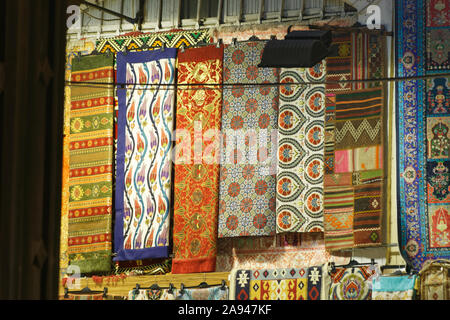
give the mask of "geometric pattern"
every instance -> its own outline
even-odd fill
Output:
[[[109,271],[111,267],[112,200],[113,176],[113,115],[114,103],[112,87],[98,86],[71,86],[70,129],[68,144],[69,155],[68,190],[69,197],[68,208],[68,246],[69,264],[77,265],[82,273]],[[71,81],[76,82],[86,81],[100,83],[109,83],[113,81],[113,56],[108,54],[84,56],[73,60]]]
[[[382,35],[363,33],[351,33],[352,43],[352,80],[376,79],[385,77],[385,66],[383,62],[384,58],[384,53],[386,52],[385,43],[386,43],[385,39]],[[352,84],[352,90],[366,89],[371,88],[380,87],[383,85],[379,82],[356,82]]]
[[[334,187],[330,184],[325,186],[324,201],[324,217],[325,239],[325,245],[328,250],[338,250],[348,248],[352,248],[354,244],[353,233],[353,221],[354,209],[353,205],[354,201],[354,192],[352,187]]]
[[[343,126],[340,129],[338,125],[335,130],[335,134],[336,144],[341,148],[350,147],[355,145],[357,141],[361,141],[361,137],[364,132],[367,136],[365,140],[373,144],[379,144],[380,133],[382,125],[380,119],[375,119],[373,127],[367,119],[363,119],[361,122],[357,121],[351,122],[345,122]],[[342,142],[347,135],[350,136],[347,143],[345,144]]]
[[[352,79],[352,39],[350,33],[342,33],[332,32],[332,42],[330,48],[330,54],[326,59],[327,70],[326,79],[327,82],[335,82]],[[326,83],[326,92],[327,94],[347,91],[352,90],[352,86],[350,82],[345,83]]]
[[[62,196],[61,203],[61,209],[60,238],[59,242],[60,252],[59,266],[61,270],[67,268],[69,261],[67,250],[68,250],[68,204],[70,195],[69,194],[69,160],[70,120],[71,98],[71,86],[65,86],[64,117],[64,123],[63,127],[64,131],[62,161],[62,173],[61,192]],[[65,79],[67,81],[71,80],[71,76],[72,64],[78,55],[88,55],[94,48],[94,41],[74,41],[67,45],[66,52]]]
[[[283,84],[280,88],[280,101],[278,123],[279,130],[278,137],[277,204],[277,232],[318,232],[323,231],[323,171],[324,163],[323,154],[325,138],[324,120],[325,110],[325,85],[290,85],[291,82],[299,83],[308,82],[310,78],[314,81],[323,81],[325,77],[325,60],[310,69],[281,69],[280,80]]]
[[[448,78],[436,77],[433,79],[408,81],[397,83],[397,112],[399,116],[397,124],[398,148],[398,201],[399,245],[403,256],[416,272],[420,270],[427,260],[450,259],[450,233],[449,206],[447,194],[447,166],[450,159],[448,130],[450,117],[448,105]],[[396,27],[397,77],[409,77],[440,74],[448,71],[450,67],[448,60],[449,55],[448,36],[450,28],[450,21],[448,13],[448,2],[440,0],[404,0],[396,2]]]
[[[328,250],[336,250],[357,247],[376,246],[382,243],[382,224],[383,200],[381,196],[383,188],[384,130],[382,111],[383,107],[383,89],[378,87],[367,89],[362,89],[327,95],[326,118],[325,126],[326,130],[326,140],[325,155],[326,166],[324,180],[324,217],[325,243]]]
[[[199,29],[201,30],[189,31],[177,31],[153,33],[147,33],[135,32],[116,37],[108,38],[102,38],[96,42],[96,51],[102,53],[109,51],[113,53],[124,51],[124,50],[131,51],[135,50],[140,51],[146,51],[156,49],[162,47],[163,43],[167,48],[180,48],[183,44],[185,48],[201,43],[209,43],[211,40],[210,30],[206,29]]]
[[[223,69],[223,80],[226,85],[223,90],[223,100],[221,129],[223,134],[223,147],[221,152],[218,237],[263,236],[274,235],[276,231],[276,151],[276,135],[279,93],[279,88],[275,86],[235,86],[236,83],[252,84],[275,83],[279,81],[279,69],[273,68],[258,68],[265,42],[246,42],[226,45],[224,50]],[[304,152],[299,144],[283,141],[286,147],[286,156],[292,155],[292,164],[303,158]],[[296,188],[295,194],[299,194],[304,187],[303,182],[287,172],[284,180],[287,188]],[[290,109],[284,113],[286,121],[297,127],[304,121],[300,112]]]
[[[365,90],[356,90],[349,93],[336,94],[336,113],[335,136],[336,149],[340,150],[344,149],[377,145],[381,144],[381,114],[383,97],[381,89],[376,88]]]
[[[336,109],[335,94],[326,94],[326,99],[325,122],[325,132],[324,155],[324,173],[329,174],[334,172],[334,148],[335,140],[334,136],[335,122],[335,107]]]
[[[386,42],[384,36],[376,34],[363,34],[368,37],[369,48],[368,51],[368,79],[372,79],[383,78],[386,76],[386,67],[384,63],[384,54],[386,51]],[[383,83],[379,82],[368,82],[368,88],[381,87]]]
[[[369,76],[368,58],[369,56],[368,52],[369,48],[369,39],[368,34],[364,33],[351,33],[352,43],[352,80],[365,79],[370,79]],[[367,88],[369,83],[365,82],[356,82],[352,84],[352,90],[358,90]]]
[[[322,300],[326,299],[329,286],[328,278],[323,271],[326,269],[321,266],[313,266],[315,267],[303,268],[265,269],[257,270],[236,270],[231,273],[230,288],[230,300]]]
[[[380,184],[374,183],[356,187],[355,186],[354,203],[353,233],[354,237],[355,247],[363,247],[380,243],[381,233],[381,193],[382,189]]]

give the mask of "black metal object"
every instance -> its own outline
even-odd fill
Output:
[[[326,47],[330,47],[332,40],[332,32],[328,30],[325,31],[321,30],[296,31],[290,31],[290,27],[289,26],[288,32],[285,36],[286,41],[287,40],[318,40],[322,42]]]
[[[317,40],[273,40],[268,41],[263,51],[261,62],[257,67],[282,67],[286,68],[305,67],[313,67],[329,55],[329,50],[321,41]]]
[[[129,17],[122,14],[103,7],[97,5],[87,1],[82,1],[82,3],[88,6],[90,6],[109,14],[112,15],[116,16],[123,19],[132,24],[138,24],[139,31],[141,28],[144,18],[144,10],[145,0],[140,0],[139,4],[139,8],[136,14],[136,17],[134,18]]]
[[[331,32],[327,31],[316,31],[296,31],[290,32],[286,35],[284,40],[280,40],[272,39],[266,43],[262,56],[261,62],[257,67],[273,67],[294,68],[296,67],[309,68],[314,66],[328,56],[330,52],[328,49],[331,43]]]

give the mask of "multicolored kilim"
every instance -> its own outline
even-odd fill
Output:
[[[222,75],[223,47],[208,46],[208,47],[189,49],[178,54],[178,77],[177,84],[182,85],[191,84],[203,86],[180,86],[177,90],[177,113],[176,117],[177,143],[175,163],[174,195],[175,199],[174,203],[173,252],[172,273],[214,272],[216,263],[216,254],[219,177],[221,113],[222,101],[222,90],[214,84],[222,83]]]
[[[201,43],[210,43],[212,38],[210,29],[199,29],[201,30],[189,31],[177,30],[166,32],[147,33],[135,32],[121,36],[101,39],[96,42],[96,51],[103,53],[109,51],[115,53],[120,52],[125,50],[130,51],[146,51],[160,48],[164,45],[168,48],[178,48],[182,46],[186,48]]]
[[[174,119],[175,94],[169,86],[175,84],[175,67],[176,49],[169,49],[143,52],[118,53],[117,58],[118,82],[128,84],[126,88],[118,90],[119,107],[117,164],[115,208],[116,212],[115,241],[116,260],[136,260],[168,257],[169,253],[170,210],[172,203],[171,195],[172,155],[172,142]]]
[[[324,153],[324,173],[329,174],[334,172],[334,133],[336,113],[336,98],[335,94],[326,93],[325,112],[325,122]]]
[[[329,300],[372,300],[372,280],[382,274],[378,266],[379,265],[369,265],[367,266],[357,266],[348,268],[342,267],[337,267],[330,272],[331,283],[329,293]]]
[[[306,268],[292,268],[264,270],[238,270],[231,273],[230,300],[326,300],[329,286],[329,279],[324,272],[325,268],[317,266]]]
[[[274,235],[276,231],[276,150],[278,103],[279,96],[277,87],[272,85],[264,86],[252,86],[232,85],[242,83],[251,84],[277,83],[279,79],[279,70],[275,68],[258,68],[265,42],[264,41],[239,43],[226,46],[224,52],[224,82],[226,86],[223,91],[222,131],[224,140],[222,152],[222,163],[220,170],[219,238],[228,237]]]
[[[384,62],[384,58],[386,51],[386,41],[383,35],[368,33],[351,33],[352,43],[352,80],[362,80],[382,78],[385,77],[386,69]],[[352,90],[368,89],[369,88],[380,87],[383,85],[379,82],[354,82],[352,85]]]
[[[81,273],[109,271],[111,267],[112,195],[113,181],[113,112],[114,108],[113,87],[101,83],[113,83],[113,56],[108,54],[93,56],[85,56],[73,60],[71,82],[95,82],[101,85],[72,85],[71,91],[70,129],[69,138],[69,198],[68,244],[69,264],[78,266]]]
[[[368,39],[368,33],[351,33],[352,43],[352,80],[369,79],[369,75],[368,60],[369,56],[368,52],[369,48]],[[353,82],[352,85],[352,90],[357,90],[364,89],[368,87],[368,83],[364,82]]]
[[[425,261],[439,259],[450,259],[450,203],[449,199],[450,141],[449,78],[438,75],[449,71],[449,46],[450,18],[448,13],[449,5],[448,1],[436,0],[402,0],[396,2],[396,27],[397,77],[410,77],[428,75],[436,75],[436,77],[425,80],[404,81],[397,84],[398,146],[398,222],[400,227],[399,244],[404,257],[412,266],[415,271],[420,271]]]
[[[384,176],[383,164],[384,154],[384,118],[383,114],[384,104],[383,88],[373,88],[343,93],[329,94],[327,98],[326,117],[326,142],[325,155],[326,165],[324,183],[324,216],[325,242],[328,249],[333,250],[356,247],[375,246],[382,243],[382,216],[384,200],[382,196]]]
[[[290,68],[286,69],[281,69],[280,82],[284,84],[280,88],[280,103],[278,119],[278,157],[277,180],[277,232],[323,232],[323,178],[325,130],[324,126],[325,114],[325,84],[291,85],[289,83],[324,82],[326,66],[324,61],[311,68],[305,69]]]
[[[332,32],[332,43],[330,47],[331,54],[326,59],[327,70],[326,73],[326,81],[338,82],[339,81],[352,80],[352,63],[353,59],[352,40],[351,33],[342,33]],[[352,84],[347,82],[348,83],[340,83],[326,84],[326,90],[327,94],[330,93],[343,92],[352,90]]]
[[[69,175],[70,171],[69,164],[70,152],[69,148],[70,142],[70,120],[71,98],[71,86],[66,85],[64,89],[64,124],[63,128],[64,134],[63,141],[62,164],[61,205],[60,238],[59,243],[60,254],[59,265],[62,275],[69,264],[68,249],[68,205],[70,196],[69,191]],[[74,41],[67,44],[66,53],[65,78],[66,82],[71,80],[72,62],[79,55],[88,55],[94,48],[94,43],[89,41]]]

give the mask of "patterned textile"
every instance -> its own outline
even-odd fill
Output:
[[[372,89],[357,90],[347,93],[327,94],[326,119],[326,136],[325,159],[326,167],[324,181],[324,217],[325,239],[327,249],[333,250],[353,247],[378,245],[382,243],[383,181],[384,174],[383,165],[384,146],[383,105],[383,88],[370,88]]]
[[[352,38],[350,33],[342,33],[332,32],[332,43],[330,47],[331,54],[326,59],[326,64],[327,68],[326,75],[326,81],[334,81],[352,80],[352,57],[353,53],[352,46]],[[335,83],[331,84],[326,84],[326,92],[331,94],[337,92],[348,91],[352,89],[351,83]]]
[[[322,82],[325,78],[325,62],[321,62],[312,68],[306,69],[281,69],[280,82],[285,84],[280,87],[280,103],[278,119],[278,158],[277,181],[277,198],[276,202],[277,218],[277,232],[323,232],[323,199],[324,135],[325,105],[325,85],[289,85],[289,83],[316,82]]]
[[[277,83],[279,78],[278,68],[258,68],[265,41],[240,43],[226,46],[224,52],[224,79],[222,125],[223,140],[222,163],[220,171],[219,237],[256,236],[273,235],[276,231],[276,188],[275,184],[276,164],[275,158],[276,154],[276,138],[278,99],[278,88],[274,86],[231,86],[237,83],[250,84]]]
[[[117,254],[114,260],[135,260],[168,257],[170,220],[169,222],[169,212],[171,205],[172,138],[173,132],[174,93],[166,85],[175,84],[175,66],[176,48],[149,52],[117,54],[118,83],[128,83],[127,88],[118,90],[119,109],[116,190],[116,199],[115,250]]]
[[[115,274],[120,274],[124,273],[126,274],[149,275],[160,275],[169,273],[171,270],[171,266],[172,258],[161,258],[159,259],[146,259],[142,260],[120,261],[115,261]]]
[[[416,274],[411,276],[381,276],[378,278],[373,278],[372,289],[372,300],[413,300],[415,296],[415,287],[417,279]]]
[[[381,35],[365,33],[351,33],[352,43],[352,80],[360,80],[381,78],[385,76],[384,55],[386,51],[385,43],[386,44],[385,37]],[[352,90],[358,90],[376,87],[380,87],[382,83],[376,82],[354,82],[352,85]]]
[[[196,288],[192,289],[190,288],[186,288],[182,290],[178,290],[178,293],[175,300],[229,300],[229,288],[222,288],[222,286],[215,286],[207,288]]]
[[[175,168],[175,189],[173,242],[174,241],[172,273],[215,272],[216,256],[219,175],[220,139],[218,135],[221,125],[221,113],[222,91],[213,85],[198,87],[179,87],[177,91],[177,114],[176,118],[177,144]],[[217,84],[222,82],[222,69],[223,47],[210,46],[201,48],[189,49],[178,54],[178,85],[189,84]]]
[[[351,33],[352,43],[352,80],[365,79],[369,79],[368,70],[368,58],[369,56],[368,51],[369,47],[368,42],[368,34],[364,33]],[[352,84],[352,90],[358,90],[367,88],[368,83],[364,82],[356,82]]]
[[[280,235],[272,236],[224,238],[218,240],[218,247],[216,272],[230,272],[239,269],[276,269],[283,268],[287,265],[293,268],[309,267],[324,264],[328,262],[334,262],[338,265],[349,263],[351,252],[329,252],[325,248],[323,233],[287,233]]]
[[[450,125],[449,77],[441,77],[427,81],[426,93],[427,103],[427,117],[426,130],[428,146],[427,151],[427,179],[428,221],[430,233],[430,248],[443,248],[450,249],[450,135],[449,131]],[[450,36],[450,17],[448,13],[450,2],[430,0],[426,2],[427,7],[426,40],[427,61],[426,68],[430,71],[450,71],[450,46],[448,40]]]
[[[111,300],[111,298],[106,297],[105,298],[103,293],[93,294],[72,294],[70,293],[66,295],[68,296],[64,296],[60,299],[63,300]]]
[[[120,52],[126,50],[130,51],[137,50],[139,51],[144,50],[144,51],[151,50],[162,47],[163,43],[168,48],[178,48],[182,46],[187,47],[195,45],[199,43],[207,43],[211,42],[211,35],[209,30],[205,29],[200,30],[187,31],[177,30],[167,32],[153,33],[142,33],[138,32],[127,34],[121,36],[109,38],[102,38],[96,42],[96,50],[99,52],[105,52],[110,51],[114,53]]]
[[[59,266],[61,270],[61,274],[63,274],[69,263],[68,252],[68,206],[70,196],[69,191],[69,177],[70,169],[69,164],[70,152],[69,148],[70,140],[70,120],[71,98],[71,86],[66,85],[64,89],[64,124],[63,128],[64,132],[63,142],[62,165],[61,204],[60,238],[60,253]],[[65,80],[70,81],[71,80],[72,62],[78,54],[87,55],[94,49],[94,43],[89,41],[75,41],[67,44],[66,51]]]
[[[230,289],[230,300],[322,300],[327,299],[328,279],[323,272],[324,268],[320,266],[315,266],[308,268],[294,268],[251,270],[238,270],[232,273],[230,282],[232,286]]]
[[[327,69],[326,81],[337,81],[354,80],[375,79],[385,77],[386,73],[384,58],[386,50],[386,41],[383,35],[363,33],[343,33],[333,32],[332,38],[331,53],[326,59]],[[382,83],[374,82],[355,82],[353,83],[330,83],[326,85],[326,93],[331,94],[341,92],[348,92],[352,90],[358,90],[376,87],[380,87]]]
[[[385,55],[387,51],[386,46],[386,38],[384,35],[372,34],[365,34],[368,38],[368,60],[368,79],[375,79],[382,78],[386,77],[387,72],[386,67],[385,59]],[[379,87],[383,86],[381,82],[369,82],[365,88],[370,88]]]
[[[189,31],[175,30],[168,32],[153,33],[131,32],[117,37],[105,38],[96,41],[95,48],[96,52],[112,52],[116,54],[125,50],[130,51],[148,51],[161,48],[163,44],[168,48],[178,48],[182,46],[187,47],[193,46],[200,43],[207,43],[211,42],[212,37],[209,30],[203,29]],[[117,130],[118,104],[116,100],[116,107],[115,111],[116,115],[114,120],[116,125],[115,136],[115,144],[117,150]],[[117,86],[115,96],[118,97]],[[117,63],[113,66],[117,69]]]
[[[423,268],[419,271],[420,283],[420,300],[450,300],[450,260],[436,259],[438,260],[429,260],[424,263]]]
[[[334,172],[334,132],[336,116],[336,98],[335,94],[327,93],[325,103],[325,122],[324,153],[324,174],[330,174]]]
[[[169,289],[140,289],[138,290],[134,289],[129,291],[128,296],[128,300],[176,300],[176,298],[178,294],[178,290],[174,288],[171,292]]]
[[[331,282],[329,294],[329,300],[372,300],[372,282],[374,277],[378,277],[381,273],[377,265],[371,266],[357,266],[349,268],[341,267],[336,267],[335,270],[330,272]]]
[[[398,77],[408,77],[437,74],[438,78],[399,82],[397,86],[398,142],[398,205],[399,245],[404,257],[412,266],[415,271],[419,271],[426,260],[446,259],[450,258],[450,204],[448,196],[449,148],[449,133],[450,119],[448,93],[449,83],[448,77],[439,77],[439,73],[449,72],[450,67],[448,63],[448,36],[443,35],[450,30],[450,21],[448,15],[448,2],[440,0],[396,1],[397,40],[396,44]]]
[[[109,271],[111,267],[112,189],[113,145],[113,88],[106,86],[91,86],[74,85],[71,89],[71,98],[69,148],[69,192],[70,196],[68,206],[68,244],[69,264],[77,265],[82,273]],[[84,56],[73,61],[72,68],[71,81],[76,82],[86,81],[100,83],[112,83],[113,71],[113,56],[104,54],[96,56]]]

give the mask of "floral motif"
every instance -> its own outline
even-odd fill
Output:
[[[171,177],[170,164],[172,160],[172,145],[171,140],[173,128],[174,94],[161,86],[175,82],[175,50],[171,49],[165,57],[154,54],[131,53],[126,55],[118,54],[118,78],[123,77],[130,82],[139,84],[118,92],[119,98],[119,115],[118,134],[118,146],[126,145],[123,150],[120,146],[117,151],[118,158],[125,158],[124,164],[118,164],[116,183],[116,207],[119,211],[123,208],[124,215],[116,214],[116,224],[123,225],[123,234],[115,234],[117,245],[118,261],[129,260],[130,252],[140,259],[168,257],[169,240],[168,233],[170,204],[172,200],[170,191]],[[145,90],[150,83],[156,86],[157,90]]]
[[[267,235],[275,233],[275,215],[273,206],[269,206],[269,202],[275,195],[275,178],[269,173],[272,147],[272,143],[270,135],[276,127],[276,117],[277,113],[274,104],[277,100],[278,90],[269,84],[278,82],[278,75],[273,68],[257,68],[265,42],[247,42],[234,45],[225,46],[224,53],[224,66],[229,72],[230,76],[224,80],[226,85],[223,90],[223,104],[228,107],[222,110],[222,131],[243,130],[242,145],[237,148],[223,148],[222,159],[231,159],[221,166],[221,172],[226,173],[226,178],[222,179],[219,192],[219,198],[227,204],[225,210],[219,213],[219,238],[258,235]],[[239,83],[267,83],[267,86],[249,86],[235,85]],[[267,145],[262,140],[261,130],[267,133]],[[256,150],[256,164],[251,157],[250,150]],[[249,129],[255,132],[256,136],[246,135]]]
[[[305,197],[309,191],[315,188],[323,189],[324,120],[325,116],[323,111],[325,107],[324,92],[325,86],[321,84],[310,84],[306,86],[290,85],[290,83],[313,82],[322,82],[325,78],[325,61],[312,68],[306,69],[297,68],[281,69],[280,102],[278,121],[279,128],[278,137],[279,144],[278,155],[277,188],[277,198],[276,202],[277,214],[277,232],[314,232],[323,230],[323,207],[316,204],[322,203],[322,194],[316,194],[319,199]],[[286,210],[286,206],[294,207],[294,210]],[[286,176],[287,172],[292,176]]]

